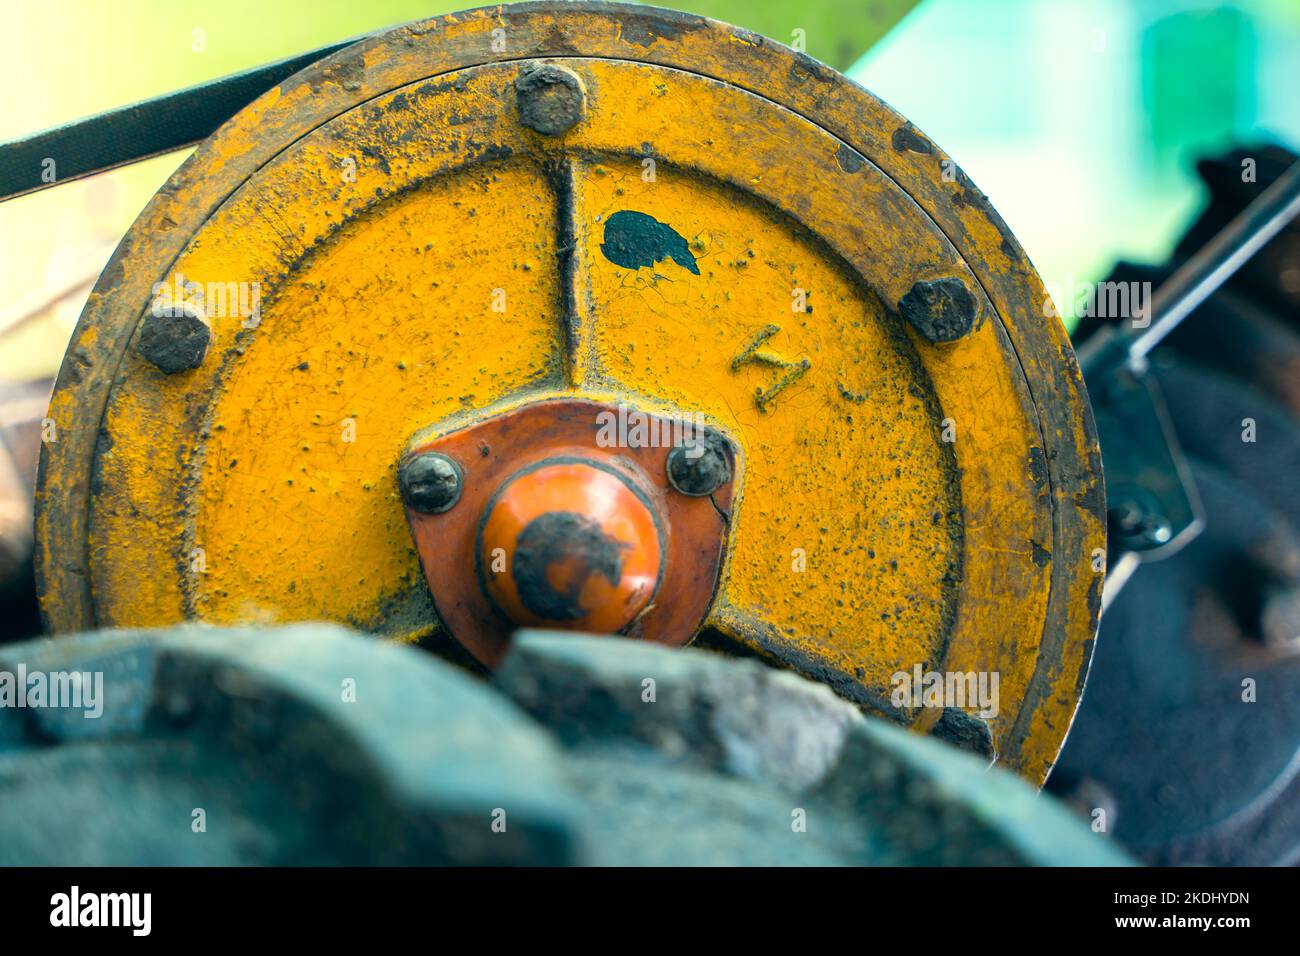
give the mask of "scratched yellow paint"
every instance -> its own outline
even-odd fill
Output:
[[[246,330],[246,316],[216,317],[210,357],[229,353],[214,402],[202,418],[206,441],[190,475],[184,461],[159,460],[158,449],[195,444],[172,415],[192,373],[166,379],[132,356],[141,374],[117,390],[110,419],[114,442],[112,484],[139,507],[101,506],[94,527],[102,553],[144,553],[148,561],[96,561],[102,594],[112,600],[114,624],[162,623],[179,615],[178,566],[199,548],[204,568],[191,574],[192,614],[219,623],[327,618],[380,627],[383,608],[423,582],[396,491],[395,466],[410,435],[432,421],[494,401],[505,393],[558,373],[554,202],[536,164],[490,165],[430,181],[352,219],[300,259],[308,228],[325,233],[333,210],[317,200],[318,177],[357,153],[304,145],[305,163],[251,185],[213,220],[171,273],[203,286],[249,275],[262,280],[260,322]],[[188,480],[194,501],[187,509],[159,499]],[[345,191],[350,197],[369,189],[364,161]],[[142,537],[137,517],[142,511],[161,523],[155,533]],[[157,572],[161,593],[138,586],[143,568]],[[287,278],[273,276],[281,258],[294,261]],[[300,207],[284,200],[293,193],[284,176],[298,182]]]
[[[729,190],[666,170],[648,183],[637,161],[592,164],[582,182],[596,320],[598,369],[632,392],[659,396],[685,409],[701,411],[744,443],[744,485],[725,586],[728,599],[823,658],[862,669],[864,679],[880,688],[897,669],[942,659],[945,603],[955,596],[942,582],[960,558],[960,504],[951,456],[944,453],[936,409],[927,407],[928,387],[911,344],[888,319],[878,299],[785,222]],[[617,267],[600,253],[604,221],[622,209],[649,214],[686,237],[700,276],[669,260],[636,270]],[[791,368],[752,360],[732,371],[732,361],[767,324],[780,327],[759,350],[792,364],[807,359],[810,370],[759,408],[755,393],[778,387]]]
[[[106,423],[110,446],[99,458],[99,483],[116,492],[103,498],[91,521],[90,543],[97,590],[106,597],[129,597],[129,601],[106,600],[104,625],[163,624],[179,622],[185,616],[178,583],[189,556],[184,540],[182,510],[171,485],[159,479],[186,459],[194,446],[183,443],[175,447],[164,444],[170,436],[160,434],[162,421],[157,404],[124,392],[116,396]]]
[[[980,209],[934,197],[941,154],[903,154],[887,145],[899,119],[878,104],[866,113],[814,72],[774,72],[762,59],[785,54],[712,31],[644,43],[653,56],[735,79],[732,86],[666,66],[566,57],[589,89],[589,114],[570,135],[547,141],[515,123],[512,62],[429,79],[391,52],[369,51],[357,107],[290,136],[202,226],[187,219],[184,194],[150,211],[155,230],[196,230],[166,274],[204,283],[261,282],[260,324],[245,329],[237,317],[213,317],[214,344],[202,368],[167,378],[128,351],[118,372],[104,420],[89,527],[94,605],[102,623],[161,624],[189,616],[222,622],[331,618],[392,631],[393,608],[423,585],[395,489],[396,460],[421,429],[569,389],[666,410],[702,411],[740,440],[745,472],[713,624],[745,640],[759,634],[804,669],[825,669],[885,694],[891,672],[915,665],[1000,672],[1003,714],[992,723],[996,740],[1007,741],[1036,668],[1054,567],[1053,496],[1033,462],[1061,442],[1087,443],[1087,430],[1042,432],[1036,403],[1070,400],[1043,392],[1056,347],[1018,352],[1034,319],[1008,309],[1007,287],[1042,285],[1018,265],[967,265],[951,241],[986,251],[1006,242]],[[1055,754],[1077,697],[1087,612],[1071,617],[1065,649],[1010,766],[1040,780]],[[936,347],[904,327],[891,309],[917,279],[956,275],[979,302],[980,327],[964,341]],[[262,128],[317,109],[355,81],[346,74],[264,98],[217,138],[203,162],[239,171],[261,148]],[[602,255],[603,223],[620,208],[651,214],[687,239],[699,276],[669,261],[635,270]],[[577,228],[578,351],[563,355],[555,171],[571,165]],[[561,21],[575,48],[626,55],[622,34],[576,14],[529,13],[510,19],[515,38],[548,37]],[[477,51],[502,18],[480,13],[450,18],[427,37],[417,30],[401,42],[427,45],[430,64],[454,49]],[[871,163],[799,115],[742,91],[775,86],[812,115],[812,90],[826,91],[823,121],[880,141]],[[733,363],[768,327],[756,361]],[[930,220],[953,209],[965,234]],[[159,264],[126,263],[129,283]],[[783,388],[781,379],[806,360],[807,370]],[[929,216],[898,181],[925,195]]]
[[[601,159],[584,164],[579,191],[594,309],[590,379],[685,408],[703,410],[737,434],[746,455],[745,485],[714,624],[742,639],[767,626],[788,655],[866,686],[877,700],[888,694],[891,676],[916,664],[948,670],[997,670],[1005,708],[991,723],[996,740],[1009,733],[1036,663],[1031,635],[1041,633],[1050,578],[1051,507],[1030,466],[1041,437],[1015,354],[996,318],[959,343],[937,346],[923,340],[884,310],[920,278],[959,274],[980,289],[943,237],[886,178],[842,161],[840,144],[805,121],[721,84],[656,67],[629,68],[589,60],[582,71],[600,104],[573,136]],[[699,277],[669,260],[641,270],[619,269],[601,253],[604,220],[622,208],[645,213],[678,230],[698,258]],[[759,350],[791,364],[807,359],[809,370],[759,409],[754,392],[779,385],[788,370],[771,363],[732,364],[756,334],[771,324],[780,327]],[[799,163],[774,160],[772,152],[726,148],[756,128]],[[633,158],[614,158],[628,139],[644,144]],[[812,313],[794,312],[796,290],[803,290]],[[916,717],[923,726],[938,717],[926,711]]]
[[[581,242],[582,361],[576,387],[707,414],[741,441],[746,469],[716,621],[757,621],[808,666],[833,669],[886,698],[894,672],[953,665],[1002,667],[1007,693],[1017,693],[1033,660],[1008,653],[1041,612],[1033,601],[990,609],[959,586],[1016,559],[1032,573],[1027,539],[1000,555],[968,555],[965,549],[984,540],[963,526],[991,504],[1002,509],[997,527],[1035,522],[1021,480],[1028,443],[1004,372],[988,376],[998,350],[987,342],[939,351],[906,332],[880,299],[899,296],[919,276],[887,264],[858,273],[805,231],[856,193],[863,202],[858,228],[886,232],[915,210],[886,180],[844,170],[837,143],[790,113],[765,118],[768,106],[733,89],[675,71],[584,62],[594,108],[569,143],[603,157],[576,161],[573,177]],[[188,447],[184,423],[165,439],[159,421],[192,399],[185,381],[148,371],[117,389],[112,419],[114,484],[159,522],[144,568],[178,567],[180,583],[130,590],[137,571],[119,562],[96,562],[104,594],[131,594],[114,610],[114,623],[155,623],[185,614],[224,624],[326,618],[383,628],[385,610],[422,582],[393,477],[409,436],[447,416],[492,405],[530,382],[552,387],[561,377],[556,198],[541,168],[564,150],[515,135],[513,159],[435,177],[412,191],[398,192],[394,169],[415,184],[441,161],[408,145],[415,136],[454,155],[472,135],[445,122],[468,101],[488,116],[514,73],[495,67],[453,84],[455,96],[404,94],[403,109],[345,116],[258,176],[212,219],[171,271],[203,286],[252,275],[265,285],[259,325],[245,330],[238,317],[214,317],[213,397],[190,417],[206,432],[200,453],[162,464],[131,442]],[[698,264],[699,277],[669,260],[644,269],[620,268],[601,254],[604,221],[621,209],[642,211],[681,232]],[[766,120],[769,135],[821,163],[778,166],[753,157],[717,156],[713,139],[672,136],[703,106],[724,136]],[[941,275],[961,265],[919,218],[887,244],[888,263],[923,262]],[[133,512],[104,507],[94,522],[104,552],[140,546]],[[945,410],[941,391],[968,376],[988,395],[1008,391],[1000,417],[975,407]],[[993,469],[1006,470],[1004,495],[963,507],[961,480],[972,488]],[[665,162],[650,176],[642,158],[613,155],[622,144],[649,142]],[[803,226],[760,199],[782,196],[802,213]],[[954,363],[937,385],[926,365]],[[980,464],[961,477],[957,463],[967,456]],[[191,488],[183,508],[175,488]]]
[[[257,345],[234,367],[214,416],[196,517],[196,534],[208,549],[210,569],[203,578],[196,611],[206,619],[233,623],[260,614],[276,619],[376,617],[380,603],[423,581],[397,494],[395,470],[404,445],[417,429],[458,410],[480,406],[546,373],[554,364],[555,328],[554,220],[540,176],[523,169],[493,175],[472,173],[427,189],[391,210],[362,219],[292,278],[265,316]]]

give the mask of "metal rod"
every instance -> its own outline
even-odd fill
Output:
[[[1126,367],[1139,375],[1146,366],[1146,356],[1177,326],[1300,213],[1300,161],[1295,162],[1209,242],[1185,262],[1163,283],[1139,315],[1155,316],[1154,323],[1137,333],[1121,326],[1105,326],[1081,344],[1076,353],[1090,385],[1096,386]],[[1103,614],[1138,568],[1141,560],[1137,553],[1124,551],[1114,557],[1104,582],[1102,604]]]
[[[1154,319],[1151,325],[1128,342],[1129,364],[1140,366],[1148,353],[1153,349],[1208,297],[1300,213],[1300,161],[1290,167],[1207,244],[1179,267],[1156,291],[1143,314]]]
[[[82,119],[69,124],[0,143],[0,202],[190,146],[210,136],[227,120],[272,87],[315,62],[364,38],[356,37],[298,55]]]

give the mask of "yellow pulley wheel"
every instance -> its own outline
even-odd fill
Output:
[[[45,446],[38,498],[42,604],[52,629],[329,619],[412,641],[442,630],[491,667],[517,624],[590,625],[677,645],[706,630],[818,679],[860,704],[926,730],[943,711],[897,698],[898,674],[996,674],[997,702],[982,711],[999,761],[1036,781],[1046,777],[1082,691],[1098,610],[1104,529],[1099,457],[1078,367],[1033,266],[983,196],[936,146],[877,99],[808,57],[714,21],[637,6],[567,2],[493,7],[407,25],[326,58],[255,101],[195,151],[133,225],[89,298],[50,405],[59,440]]]

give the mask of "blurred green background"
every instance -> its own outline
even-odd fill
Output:
[[[961,164],[1015,231],[1066,312],[1072,306],[1071,288],[1103,277],[1117,258],[1162,259],[1202,198],[1191,168],[1195,157],[1233,142],[1279,141],[1295,150],[1300,140],[1300,0],[921,0],[693,0],[665,5],[726,20],[794,45],[846,72],[899,110]],[[188,0],[59,0],[9,6],[0,45],[0,140],[13,137],[379,28],[475,4],[400,0],[223,0],[217,3]],[[186,154],[177,154],[0,205],[0,378],[25,379],[54,371],[89,286],[134,216]]]

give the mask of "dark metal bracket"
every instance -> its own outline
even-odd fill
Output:
[[[1131,552],[1144,561],[1159,560],[1172,555],[1198,534],[1205,524],[1203,508],[1184,455],[1175,434],[1157,384],[1149,375],[1121,366],[1102,380],[1089,382],[1095,420],[1105,465],[1108,503],[1109,540],[1112,553]]]

